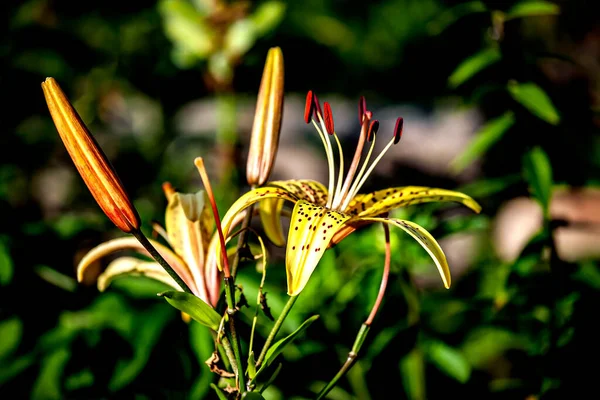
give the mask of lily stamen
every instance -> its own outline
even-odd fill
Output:
[[[367,136],[369,124],[368,118],[363,117],[363,120],[360,133],[358,142],[354,156],[345,179],[344,184],[342,188],[336,192],[334,200],[332,204],[333,209],[338,209],[340,205],[343,201],[347,194],[359,164],[362,153]]]

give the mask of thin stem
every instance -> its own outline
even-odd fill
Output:
[[[251,204],[247,209],[247,213],[245,216],[240,229],[240,235],[237,244],[236,251],[233,258],[231,266],[231,275],[235,278],[237,273],[237,269],[240,261],[240,252],[242,248],[246,245],[248,227],[249,227],[253,212],[254,204]],[[251,190],[253,190],[255,186],[251,186]]]
[[[272,342],[277,334],[289,312],[297,299],[298,295],[294,296],[290,296],[288,300],[271,331],[268,336],[259,356],[256,363],[257,368],[261,365]]]
[[[318,395],[317,400],[322,399],[352,367],[356,361],[358,356],[358,353],[364,342],[367,336],[374,318],[380,307],[387,285],[389,278],[391,259],[391,252],[389,228],[386,224],[383,224],[385,235],[385,257],[383,274],[378,295],[367,320],[362,325],[357,335],[351,350],[348,354],[346,361],[334,377],[321,391]]]
[[[182,289],[184,291],[188,293],[193,294],[193,293],[189,287],[160,254],[154,247],[150,242],[139,229],[135,229],[131,232],[135,237],[149,253],[163,268],[175,281]]]
[[[236,379],[238,384],[238,388],[242,391],[245,387],[245,379],[243,366],[241,358],[241,354],[239,338],[238,338],[235,326],[235,312],[236,314],[233,279],[230,277],[224,277],[225,285],[225,290],[227,305],[227,311],[229,323],[229,332],[231,336],[231,341],[237,369]]]

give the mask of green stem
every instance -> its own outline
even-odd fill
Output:
[[[235,315],[236,311],[235,306],[235,299],[233,281],[233,277],[224,277],[225,285],[225,289],[227,305],[227,311],[229,322],[229,333],[230,333],[235,362],[237,366],[237,370],[236,376],[238,383],[238,387],[242,392],[245,387],[245,378],[241,355],[240,344],[235,327]]]
[[[391,256],[390,234],[388,225],[382,224],[385,236],[385,256],[383,273],[378,294],[371,312],[366,320],[362,325],[357,335],[351,350],[348,355],[347,359],[333,379],[322,389],[316,400],[323,398],[352,367],[356,361],[358,353],[366,338],[372,323],[381,305],[387,286],[390,272]]]
[[[256,363],[257,368],[261,365],[271,344],[278,332],[287,316],[294,304],[297,299],[298,295],[294,296],[290,296],[285,306],[268,336],[259,356]]]
[[[149,253],[163,268],[175,281],[182,289],[184,291],[188,293],[193,294],[193,293],[187,285],[160,254],[150,242],[139,229],[136,229],[131,232],[142,245]]]
[[[248,230],[247,228],[249,227],[253,212],[253,204],[246,209],[247,214],[245,216],[240,229],[240,233],[239,238],[237,244],[236,251],[233,258],[231,266],[231,275],[235,278],[237,273],[237,269],[240,261],[240,252],[242,248],[246,245]],[[250,190],[254,189],[253,185]]]
[[[370,326],[364,323],[363,323],[361,327],[350,352],[349,353],[345,363],[342,366],[338,372],[330,382],[322,389],[317,398],[317,400],[321,399],[329,393],[329,392],[337,383],[350,369],[353,366],[357,359],[358,353],[364,342],[369,332]]]

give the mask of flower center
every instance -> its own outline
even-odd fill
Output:
[[[306,98],[305,113],[305,123],[312,122],[318,132],[324,146],[328,162],[329,178],[327,208],[342,212],[347,209],[349,203],[361,188],[368,177],[391,146],[398,143],[401,137],[403,129],[403,118],[399,117],[396,122],[393,136],[377,157],[369,164],[376,140],[376,136],[379,126],[379,121],[372,119],[372,112],[367,110],[365,98],[361,96],[358,109],[358,116],[361,127],[355,153],[344,179],[344,162],[343,151],[338,137],[335,132],[332,112],[329,103],[325,102],[323,111],[316,95],[309,91]],[[338,151],[339,166],[336,177],[334,152],[330,137],[334,138]],[[362,153],[366,142],[372,143],[361,165]]]

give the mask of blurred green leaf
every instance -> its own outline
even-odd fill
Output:
[[[159,4],[159,11],[163,19],[165,34],[173,43],[179,56],[186,55],[189,63],[192,59],[203,60],[213,51],[214,34],[208,25],[206,24],[204,16],[189,2],[181,0],[162,0]],[[180,66],[180,58],[175,57],[174,62]],[[192,63],[182,65],[185,66],[192,66]]]
[[[156,304],[148,310],[134,315],[134,323],[135,329],[129,331],[127,337],[133,348],[133,357],[129,359],[120,359],[115,367],[112,377],[109,383],[109,387],[112,391],[116,391],[124,387],[130,383],[136,378],[146,365],[149,359],[153,349],[159,339],[164,327],[173,314],[171,309],[160,304]]]
[[[573,278],[597,290],[600,290],[600,270],[594,261],[586,261],[581,263],[577,271],[573,274]]]
[[[243,19],[235,22],[230,26],[225,35],[224,44],[224,51],[228,58],[240,57],[246,53],[254,44],[257,38],[255,25],[247,19]]]
[[[119,276],[109,283],[113,287],[111,288],[121,291],[129,296],[133,298],[146,299],[156,298],[156,294],[172,288],[171,286],[157,280],[143,276]],[[126,257],[121,257],[122,259]]]
[[[13,275],[13,264],[12,259],[10,254],[10,250],[4,239],[0,237],[0,286],[5,286],[11,282]]]
[[[478,369],[484,369],[505,353],[508,349],[520,349],[525,348],[526,343],[522,337],[510,331],[503,329],[494,327],[480,326],[470,333],[461,346],[462,353],[466,358],[469,364]]]
[[[65,387],[68,391],[72,391],[92,386],[94,382],[94,376],[91,370],[86,368],[75,373],[69,376],[65,380]]]
[[[482,50],[468,57],[459,64],[448,79],[450,87],[455,88],[468,80],[485,68],[501,59],[501,52],[495,47],[490,47]]]
[[[462,383],[466,383],[469,379],[471,374],[471,366],[466,358],[461,351],[445,344],[445,343],[438,341],[431,341],[425,347],[427,356],[438,368],[449,376]]]
[[[244,392],[242,395],[242,400],[265,400],[265,399],[260,393],[256,392]]]
[[[553,181],[552,174],[552,168],[548,156],[540,147],[536,147],[525,154],[523,162],[523,170],[524,176],[529,185],[530,190],[533,196],[541,205],[546,217],[548,214],[549,204],[552,192]]]
[[[163,297],[174,307],[190,315],[193,319],[215,331],[217,331],[220,324],[221,317],[211,306],[192,294],[178,291],[167,291],[158,294]]]
[[[213,378],[213,374],[209,372],[208,368],[204,362],[210,358],[214,350],[214,342],[210,330],[206,329],[203,325],[194,321],[190,321],[190,341],[191,347],[197,357],[201,370],[198,377],[194,383],[190,391],[189,399],[201,399],[206,397],[209,391],[210,386],[209,385]]]
[[[254,25],[257,37],[261,37],[273,30],[283,19],[285,14],[286,6],[282,1],[267,1],[260,4],[254,12],[254,13],[249,16],[249,19]]]
[[[489,121],[478,131],[465,150],[454,159],[451,164],[452,171],[456,174],[461,172],[472,162],[484,154],[496,143],[500,140],[504,133],[514,125],[515,119],[513,112],[509,111],[502,115]]]
[[[45,265],[37,265],[34,269],[37,274],[43,279],[53,285],[62,289],[66,291],[73,292],[77,289],[77,283],[75,279],[59,272]]]
[[[415,348],[400,361],[400,368],[402,379],[404,389],[409,400],[426,400],[426,395],[425,376],[423,355],[421,350]]]
[[[296,337],[309,327],[315,320],[319,318],[319,315],[314,315],[305,321],[293,332],[289,335],[273,344],[267,351],[263,362],[259,370],[256,375],[258,376],[261,372],[271,364],[275,359],[285,348],[288,345],[296,339]]]
[[[31,398],[36,399],[63,399],[62,388],[62,378],[64,371],[66,365],[71,356],[71,352],[66,348],[60,348],[55,350],[43,359],[38,377],[33,387],[32,391]]]
[[[556,15],[560,13],[560,7],[556,4],[548,1],[526,0],[527,1],[522,1],[516,4],[505,13],[505,20],[515,18],[546,15]]]
[[[489,10],[484,3],[480,1],[469,2],[461,3],[449,9],[444,10],[441,14],[427,24],[427,31],[432,35],[438,35],[449,26],[456,22],[459,19],[465,16],[475,13],[487,12]]]
[[[1,360],[9,356],[15,351],[19,344],[21,339],[22,331],[23,326],[21,320],[17,317],[11,317],[11,318],[4,320],[0,322],[0,360]]]
[[[519,83],[515,81],[509,81],[507,88],[512,97],[532,113],[541,119],[551,124],[556,125],[560,122],[560,115],[547,94],[536,84],[531,82],[525,83]]]
[[[474,198],[480,198],[493,196],[515,184],[520,183],[522,179],[521,174],[514,174],[495,178],[491,178],[475,181],[459,187],[457,190],[469,195]]]

